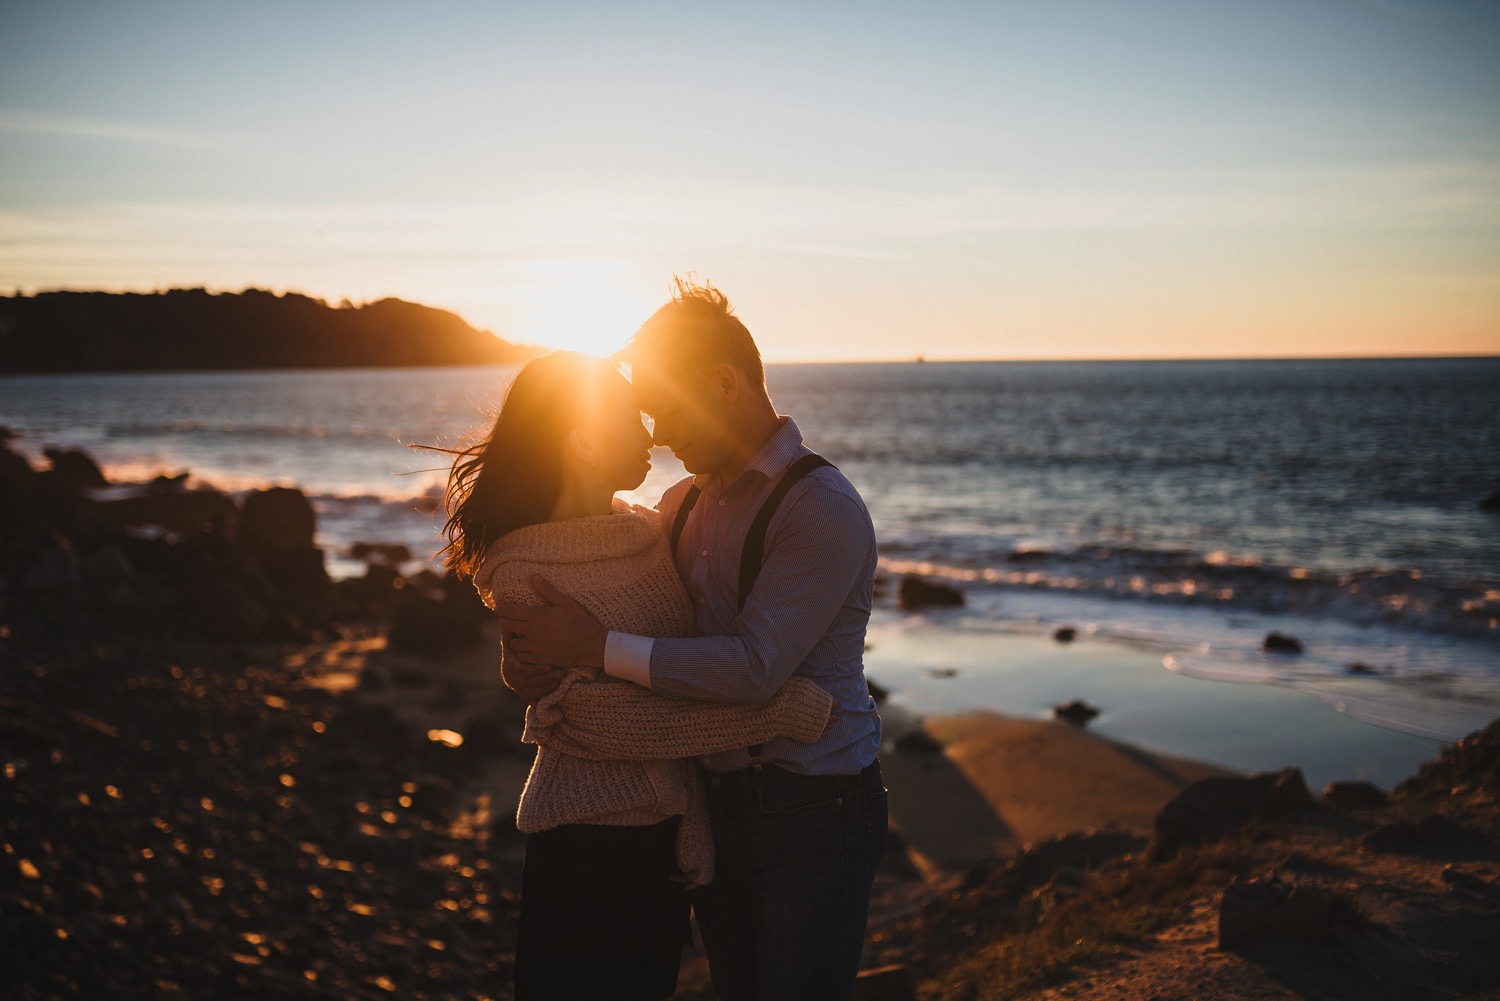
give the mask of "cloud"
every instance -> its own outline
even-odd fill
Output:
[[[202,148],[217,148],[245,139],[240,134],[222,130],[204,131],[159,124],[7,109],[0,109],[0,131],[39,133],[149,144]]]

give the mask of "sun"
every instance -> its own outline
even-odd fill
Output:
[[[552,259],[527,262],[526,275],[515,292],[518,315],[515,340],[605,357],[620,349],[635,330],[660,303],[654,303],[638,282],[633,280],[622,262],[591,259]]]

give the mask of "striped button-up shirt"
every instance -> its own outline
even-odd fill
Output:
[[[793,673],[809,679],[834,696],[836,719],[816,743],[806,744],[779,737],[763,746],[763,760],[802,775],[856,775],[876,758],[881,724],[863,674],[863,656],[877,555],[873,523],[859,494],[838,469],[822,466],[790,488],[767,527],[762,567],[742,612],[738,608],[740,552],[751,522],[785,470],[800,456],[811,454],[793,420],[783,418],[783,426],[764,444],[733,484],[721,485],[711,473],[683,480],[668,490],[658,506],[670,526],[690,485],[696,481],[702,493],[687,520],[675,554],[678,570],[697,609],[697,637],[655,639],[650,651],[650,684],[654,691],[678,697],[734,703],[759,703],[769,700]],[[747,750],[735,750],[702,759],[708,770],[728,771],[749,765]]]

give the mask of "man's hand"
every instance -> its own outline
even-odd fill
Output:
[[[543,664],[539,665],[527,663],[516,657],[508,648],[509,640],[508,636],[505,641],[506,645],[502,652],[501,673],[503,683],[527,703],[533,705],[542,698],[552,693],[561,683],[562,673],[559,669]]]
[[[527,663],[549,664],[558,667],[585,667],[602,668],[608,631],[569,595],[555,589],[541,575],[532,575],[531,584],[539,596],[549,604],[539,606],[504,603],[496,606],[508,650]]]

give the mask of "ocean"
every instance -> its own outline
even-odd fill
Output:
[[[1500,517],[1478,503],[1500,488],[1500,358],[1404,360],[770,365],[767,379],[778,409],[795,417],[811,445],[835,462],[863,493],[876,525],[884,571],[948,578],[965,588],[969,605],[941,620],[952,630],[1077,628],[1085,638],[1127,643],[1159,652],[1164,669],[1204,678],[1297,688],[1358,719],[1448,742],[1500,715]],[[439,549],[437,501],[447,469],[445,456],[409,446],[455,444],[484,425],[513,369],[449,368],[0,377],[0,421],[29,455],[49,445],[85,448],[119,481],[189,470],[197,481],[235,492],[270,484],[299,485],[312,497],[335,576],[363,572],[345,553],[354,541],[403,542],[421,559]],[[671,454],[658,448],[649,479],[629,499],[648,504],[684,472]],[[1307,649],[1299,656],[1264,655],[1260,640],[1271,630],[1295,635]]]

